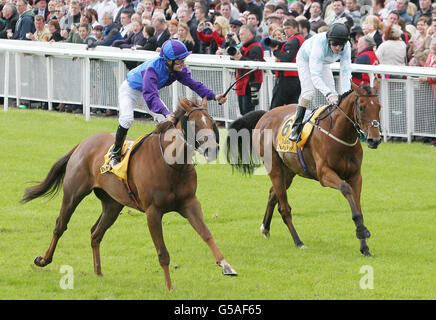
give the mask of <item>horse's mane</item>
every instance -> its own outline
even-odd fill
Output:
[[[340,104],[343,100],[344,99],[354,91],[355,90],[351,89],[350,90],[346,92],[341,95],[340,95],[338,104]],[[362,88],[369,94],[371,94],[371,87],[368,85],[363,85]]]
[[[339,100],[338,105],[340,105],[343,100],[353,92],[353,89],[350,89],[350,90],[346,92],[339,96]]]
[[[189,110],[189,107],[193,105],[193,106],[198,107],[199,105],[198,101],[196,99],[190,100],[186,98],[180,98],[179,101],[176,111],[174,113],[176,120],[176,122],[174,123],[170,121],[166,121],[158,124],[155,129],[152,133],[155,134],[159,134],[165,132],[177,124],[185,113]]]

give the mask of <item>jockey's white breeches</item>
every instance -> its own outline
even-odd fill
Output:
[[[309,66],[309,62],[307,61],[299,55],[297,55],[296,61],[298,68],[298,72],[301,88],[301,92],[299,102],[303,99],[309,102],[312,101],[315,95],[315,88],[311,78],[311,74]],[[331,92],[336,92],[335,83],[331,69],[329,64],[324,64],[322,72],[323,74],[322,79],[327,86],[331,89]]]
[[[127,129],[131,127],[133,123],[134,119],[134,109],[139,108],[145,111],[153,116],[154,120],[159,122],[168,121],[164,115],[155,113],[150,111],[146,104],[141,91],[137,90],[131,88],[126,80],[120,85],[118,98],[119,102],[119,124],[123,127]]]

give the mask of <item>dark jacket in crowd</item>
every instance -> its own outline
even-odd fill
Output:
[[[16,24],[13,39],[18,40],[31,40],[26,38],[26,34],[30,32],[30,33],[34,33],[36,31],[34,23],[34,14],[32,10],[27,10],[21,14]]]
[[[155,36],[152,36],[147,39],[145,38],[146,41],[145,41],[143,46],[139,47],[136,48],[139,50],[145,50],[152,51],[156,51],[157,47],[158,47],[157,40]]]
[[[157,47],[162,47],[163,43],[169,39],[170,38],[170,34],[168,30],[169,29],[165,29],[161,35],[157,40]],[[156,34],[155,35],[156,37]]]
[[[113,47],[126,48],[131,48],[137,46],[144,46],[147,40],[144,36],[142,32],[142,30],[135,34],[132,30],[127,36],[127,37],[121,40],[115,40],[112,45]]]
[[[9,19],[5,19],[5,25],[3,30],[1,31],[0,32],[0,38],[3,39],[7,39],[7,30],[10,29],[11,29],[14,33],[16,24],[19,18],[19,15],[15,8],[12,15]]]
[[[47,21],[48,17],[50,14],[50,13],[47,8],[44,12],[44,15],[43,16],[45,21]],[[35,16],[39,14],[39,9],[37,8],[36,7],[33,11]]]
[[[57,31],[53,33],[49,40],[49,41],[54,40],[56,42],[57,42],[65,40],[61,35],[59,31]]]
[[[102,46],[111,46],[114,41],[123,39],[120,32],[119,24],[118,24],[114,22],[112,24],[107,27],[104,27],[103,32],[103,38],[95,43],[95,46],[101,45]]]

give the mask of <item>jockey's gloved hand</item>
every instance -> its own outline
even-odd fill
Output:
[[[223,95],[225,94],[218,94],[220,95],[216,95],[215,99],[218,103],[222,104],[226,102],[227,101],[227,97],[225,96]]]
[[[170,121],[174,123],[175,123],[176,119],[174,114],[172,113],[170,113],[166,115],[166,118]]]
[[[339,100],[338,101],[338,96],[336,95],[332,95],[334,94],[330,95],[329,94],[328,98],[327,98],[330,105],[337,105]]]

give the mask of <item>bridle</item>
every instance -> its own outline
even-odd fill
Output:
[[[354,110],[355,116],[357,123],[358,129],[358,133],[362,133],[364,131],[362,131],[358,122],[369,122],[371,126],[371,128],[380,128],[379,130],[381,131],[380,121],[376,120],[372,120],[364,119],[360,118],[359,113],[357,113],[357,111],[356,107],[358,107],[361,112],[363,108],[363,107],[358,104],[358,98],[361,97],[378,97],[378,95],[376,94],[358,94],[356,91],[355,95],[354,104]]]
[[[181,124],[182,134],[173,123],[172,125],[183,142],[185,144],[192,150],[197,151],[201,145],[199,140],[195,136],[194,146],[190,141],[190,137],[188,137],[188,124],[189,118],[191,114],[197,111],[206,111],[207,113],[207,108],[197,107],[190,110],[182,116],[179,120]],[[219,144],[219,132],[217,127],[214,122],[213,128],[217,144]],[[163,158],[165,159],[164,154],[163,147],[161,139],[161,133],[159,133],[159,139],[158,137],[160,149]],[[195,168],[193,167],[187,170],[180,170],[169,164],[165,161],[171,168],[181,172],[187,172],[191,171]],[[202,137],[208,136],[208,137],[213,135],[203,135]],[[195,167],[195,162],[194,165]]]
[[[188,125],[189,117],[193,112],[200,111],[204,111],[208,112],[206,108],[198,107],[192,109],[181,117],[180,121],[184,140],[188,147],[193,148],[191,149],[196,150],[200,147],[200,143],[197,138],[196,136],[194,146],[190,143],[188,135]],[[215,138],[218,145],[219,143],[219,132],[217,127],[215,123],[213,125],[213,132],[214,130]],[[208,135],[208,137],[210,136],[212,135]]]
[[[360,118],[359,114],[357,111],[357,107],[361,111],[363,107],[359,105],[358,100],[359,97],[378,97],[378,94],[359,94],[355,91],[355,96],[353,104],[354,113],[354,117],[356,120],[351,119],[346,112],[341,109],[339,105],[336,104],[331,106],[340,111],[352,124],[356,131],[358,136],[354,143],[349,143],[342,140],[333,135],[328,131],[319,126],[317,123],[309,122],[315,127],[319,130],[333,139],[338,142],[349,147],[352,147],[356,145],[360,138],[366,138],[366,134],[362,129],[359,122],[368,122],[371,124],[371,128],[377,128],[381,131],[380,121],[376,120],[372,120],[364,119]]]

